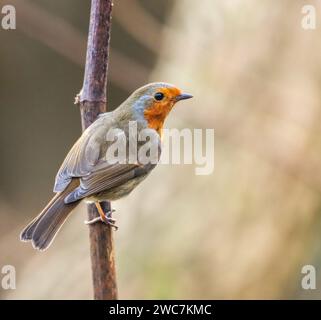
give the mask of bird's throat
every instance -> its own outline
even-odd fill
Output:
[[[162,131],[165,120],[172,108],[172,105],[168,103],[164,104],[157,104],[149,108],[144,111],[144,116],[148,124],[148,127],[157,131],[160,136],[162,135]]]

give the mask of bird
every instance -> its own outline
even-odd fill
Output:
[[[101,222],[117,228],[115,221],[112,217],[113,209],[105,213],[99,202],[117,200],[126,196],[142,182],[156,166],[157,162],[141,163],[138,158],[131,162],[127,160],[130,153],[126,153],[126,161],[112,162],[108,153],[113,144],[105,137],[112,129],[123,133],[126,139],[126,151],[128,147],[129,133],[128,125],[131,121],[136,124],[138,134],[145,129],[152,133],[155,139],[150,139],[159,152],[158,160],[161,152],[162,134],[165,120],[175,104],[179,101],[192,98],[191,94],[182,92],[179,88],[171,84],[163,82],[154,82],[139,88],[135,91],[118,107],[112,111],[99,114],[97,118],[82,134],[69,151],[56,176],[53,190],[55,195],[47,205],[22,231],[19,239],[26,242],[30,241],[35,249],[43,251],[49,247],[69,215],[79,204],[83,200],[90,203],[94,203],[99,214],[97,218],[85,223],[90,224]],[[137,149],[142,147],[143,142],[137,142]]]

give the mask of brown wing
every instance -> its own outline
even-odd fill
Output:
[[[89,175],[99,164],[103,160],[101,159],[102,153],[102,149],[106,143],[106,139],[105,138],[107,130],[113,125],[113,120],[107,113],[106,116],[97,119],[91,126],[86,129],[82,135],[74,145],[69,152],[61,166],[56,176],[54,188],[54,192],[61,192],[68,186],[72,178],[79,177],[83,177]]]
[[[65,198],[65,203],[71,203],[100,192],[109,190],[122,185],[132,179],[147,175],[156,165],[156,163],[136,164],[120,164],[122,163],[110,164],[106,162],[101,162],[94,167],[91,173],[80,178],[80,186],[71,193]],[[158,160],[161,152],[161,142],[158,134],[154,133],[157,138],[158,139],[154,140],[155,146],[158,150]],[[157,163],[157,158],[152,160],[156,161]]]
[[[110,128],[115,127],[115,123],[110,114],[107,114],[102,117],[98,118],[91,126],[87,128],[79,139],[72,148],[68,154],[57,174],[54,189],[55,192],[60,192],[66,189],[73,178],[79,178],[81,185],[65,197],[65,203],[71,203],[86,197],[121,185],[131,179],[140,176],[145,175],[156,166],[153,164],[148,164],[144,165],[134,164],[109,164],[105,157],[108,146],[106,139],[106,133]],[[158,147],[160,156],[160,142],[158,134],[156,133]]]
[[[81,178],[80,186],[71,193],[64,199],[66,204],[74,202],[97,193],[117,187],[123,184],[136,177],[148,174],[156,165],[154,164],[141,165],[133,164],[118,164],[114,165],[111,165],[97,171],[85,177]]]
[[[65,203],[71,203],[86,197],[121,185],[131,179],[146,174],[156,166],[152,164],[141,165],[137,164],[122,164],[118,163],[114,164],[110,164],[106,158],[106,154],[109,144],[106,140],[106,135],[109,129],[114,127],[118,127],[113,118],[111,113],[98,118],[91,126],[87,128],[79,139],[72,148],[68,154],[57,174],[54,189],[55,192],[60,192],[66,189],[73,178],[80,178],[80,185],[64,199]],[[158,155],[160,155],[160,142],[159,135],[155,132],[156,140],[153,141],[158,145],[159,152]]]

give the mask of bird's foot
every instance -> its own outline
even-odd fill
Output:
[[[89,221],[85,221],[85,224],[90,225],[94,224],[98,222],[102,222],[112,227],[116,230],[118,229],[118,226],[116,224],[116,220],[112,218],[112,213],[116,211],[113,209],[109,211],[105,214],[98,201],[95,204],[98,212],[99,214],[99,216]]]
[[[116,230],[118,229],[118,226],[116,224],[116,219],[111,218],[111,215],[114,210],[110,210],[112,211],[108,211],[103,217],[101,216],[91,219],[93,220],[85,221],[86,226],[87,225],[91,225],[94,224],[98,222],[101,222],[111,226],[112,227]]]

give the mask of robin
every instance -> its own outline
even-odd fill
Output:
[[[40,250],[44,250],[48,248],[59,230],[72,210],[84,199],[88,202],[94,202],[100,217],[86,223],[91,224],[100,221],[115,227],[115,221],[111,216],[111,212],[104,212],[99,202],[116,200],[129,194],[151,171],[157,165],[153,163],[140,163],[139,158],[135,164],[128,161],[118,163],[110,162],[106,156],[111,145],[110,141],[107,141],[106,136],[110,129],[123,130],[128,142],[129,136],[128,123],[134,121],[137,125],[137,133],[146,128],[153,132],[158,139],[153,139],[153,143],[157,145],[159,152],[161,147],[161,138],[164,121],[177,101],[192,98],[192,95],[184,93],[176,87],[166,83],[159,82],[146,85],[138,89],[114,111],[100,114],[96,121],[87,128],[68,153],[56,176],[54,190],[56,194],[39,215],[26,226],[19,237],[23,241],[31,241],[34,248]],[[137,148],[141,148],[141,144],[137,142]],[[129,154],[125,157],[128,160]]]

